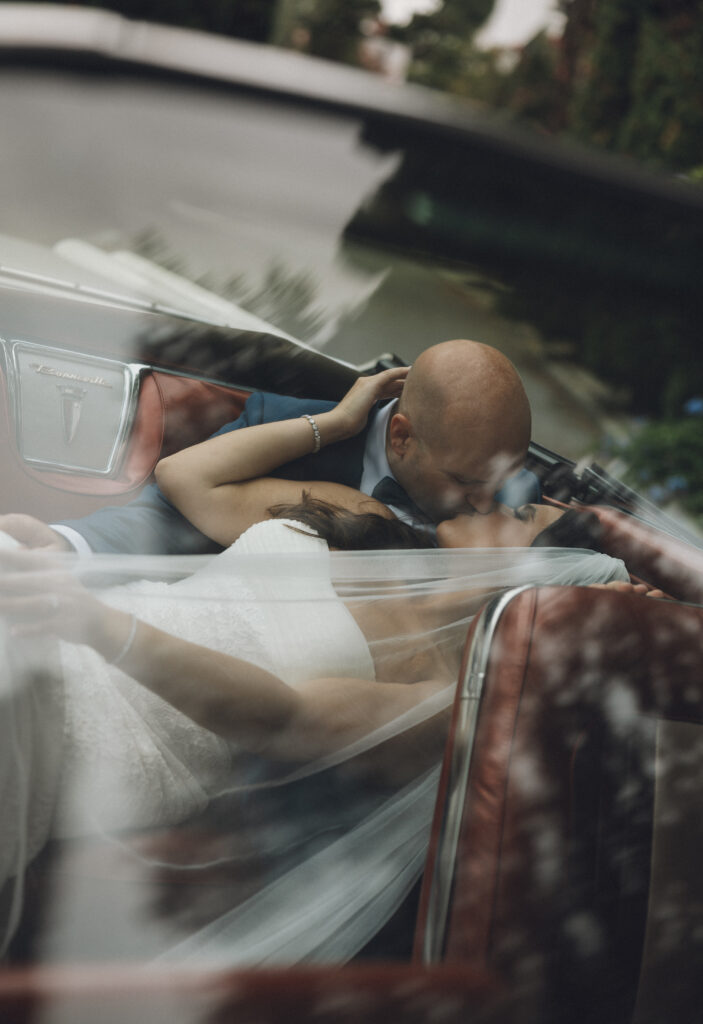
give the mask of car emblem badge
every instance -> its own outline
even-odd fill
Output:
[[[62,401],[64,440],[68,446],[72,443],[76,434],[80,420],[82,408],[82,402],[88,389],[66,385],[57,385]]]

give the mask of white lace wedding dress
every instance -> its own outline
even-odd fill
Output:
[[[4,932],[8,940],[21,914],[23,869],[49,838],[68,838],[92,834],[115,837],[127,830],[174,824],[196,816],[215,797],[251,782],[240,773],[237,747],[201,727],[88,648],[60,642],[60,670],[48,677],[36,668],[57,653],[55,642],[18,652],[2,645],[0,655],[13,663],[2,670],[0,730],[0,795],[4,830],[0,847],[0,887],[5,881]],[[346,587],[357,603],[362,590],[374,602],[405,588],[412,592],[451,586],[503,587],[525,582],[592,582],[623,574],[610,559],[585,553],[575,561],[564,553],[530,555],[528,567],[515,553],[395,553],[370,556],[340,555],[335,563],[343,584],[332,585],[330,555],[325,542],[296,525],[278,519],[253,526],[233,546],[178,582],[141,581],[109,589],[103,598],[170,633],[262,666],[294,687],[302,680],[329,675],[374,679],[374,663],[365,637],[338,593]],[[162,953],[170,961],[225,966],[229,964],[344,960],[356,952],[395,909],[418,877],[424,860],[438,774],[438,766],[381,798],[340,836],[246,902]],[[392,727],[399,732],[452,702],[452,686]],[[299,776],[328,769],[322,762],[297,768]],[[367,746],[387,738],[388,729],[370,737]],[[402,634],[395,640],[406,648],[416,638]],[[452,633],[462,637],[467,620],[462,618]],[[20,667],[25,669],[23,686],[14,685]],[[339,760],[357,753],[350,749]]]
[[[257,524],[204,569],[177,583],[139,582],[112,591],[107,598],[112,605],[135,612],[139,618],[179,637],[252,663],[273,673],[293,688],[302,680],[334,674],[373,680],[373,665],[366,641],[348,610],[337,598],[330,581],[327,543],[278,520]],[[55,837],[177,823],[201,811],[213,795],[232,783],[233,746],[190,719],[87,648],[62,643],[62,666],[65,691],[65,744],[59,801],[52,831]],[[256,574],[246,571],[245,556],[267,556]]]
[[[201,812],[213,796],[232,786],[237,747],[202,727],[85,646],[40,642],[9,666],[3,666],[0,729],[0,796],[4,829],[0,846],[0,883],[20,873],[49,838],[115,834],[125,830],[174,824]],[[175,583],[140,581],[109,589],[102,598],[170,633],[262,666],[294,687],[302,680],[331,674],[374,679],[373,664],[366,641],[349,611],[337,597],[330,581],[328,545],[301,526],[280,520],[254,525],[235,544],[190,576]],[[58,660],[61,671],[45,678],[35,669],[46,660]],[[10,684],[13,674],[32,678],[30,684],[19,688]],[[17,896],[11,924],[13,928],[20,900]]]

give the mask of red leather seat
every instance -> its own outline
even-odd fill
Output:
[[[462,968],[442,967],[419,971],[407,964],[372,967],[349,966],[342,970],[334,967],[224,971],[153,969],[145,972],[143,966],[88,968],[41,968],[0,973],[0,1018],[4,1024],[35,1024],[40,1021],[69,1021],[74,1024],[124,1024],[125,1020],[148,1024],[222,1024],[256,1021],[260,1024],[288,1024],[292,1021],[313,1024],[368,1024],[428,1024],[432,1019],[453,1022],[478,1020],[493,1024],[510,1024],[520,1018],[506,1009],[493,1010],[495,993],[490,981]]]
[[[655,723],[661,720],[703,724],[703,609],[587,588],[548,588],[523,591],[473,624],[445,759],[418,923],[415,957],[426,962],[462,963],[471,968],[498,972],[508,987],[534,1002],[535,1019],[628,1020],[636,997],[647,921],[654,812]],[[684,912],[674,950],[660,948],[662,958],[701,963],[703,911],[699,905],[685,923],[686,895],[676,903]],[[676,880],[680,897],[692,879]],[[700,998],[702,985],[696,967],[694,986]]]

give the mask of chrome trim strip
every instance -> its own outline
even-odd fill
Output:
[[[467,659],[466,670],[460,682],[458,717],[449,775],[447,794],[430,887],[427,916],[422,946],[422,960],[424,964],[441,963],[445,941],[459,837],[463,815],[478,714],[492,641],[499,621],[508,604],[519,595],[532,587],[524,585],[498,596],[486,605],[479,618]]]
[[[25,284],[35,286],[42,286],[45,292],[53,293],[60,292],[62,297],[72,298],[76,296],[105,303],[135,312],[156,313],[206,326],[232,330],[244,330],[224,323],[220,320],[160,302],[106,289],[72,280],[52,277],[47,275],[14,268],[0,263],[0,277],[4,276],[11,279],[8,286]],[[272,324],[269,332],[272,337],[278,338],[287,336],[278,334]],[[311,348],[303,343],[295,341],[300,347]],[[333,359],[343,365],[351,365],[342,360]]]
[[[66,297],[78,296],[106,303],[135,312],[154,313],[232,332],[253,333],[289,342],[292,347],[320,355],[330,362],[361,373],[363,369],[339,357],[327,355],[322,350],[279,331],[274,325],[261,323],[267,330],[253,331],[248,327],[238,326],[182,308],[147,299],[140,299],[129,294],[114,292],[76,281],[66,280],[11,267],[0,263],[0,285],[2,275],[13,279],[7,286],[12,286],[15,281],[19,284],[40,285],[47,291],[65,293]],[[222,299],[219,295],[213,293],[215,298]],[[241,309],[248,315],[248,311]]]
[[[0,337],[0,346],[4,353],[10,404],[15,428],[18,453],[26,463],[36,469],[75,475],[106,477],[114,476],[119,469],[127,446],[136,411],[142,376],[151,369],[148,365],[140,363],[126,363],[82,352],[76,352],[18,339],[6,340]],[[18,357],[19,352],[32,353],[51,362],[65,359],[85,365],[87,371],[94,370],[97,374],[102,369],[120,373],[123,383],[122,399],[112,446],[102,467],[89,467],[72,464],[64,460],[58,461],[33,457],[22,450],[23,424],[23,409],[21,393],[21,370]],[[99,380],[91,381],[89,377],[81,378],[74,374],[67,374],[67,379],[99,384]],[[62,374],[59,370],[55,375],[61,379]]]
[[[67,280],[16,268],[0,263],[0,274],[15,279],[19,282],[25,282],[73,295],[77,294],[141,312],[155,312],[200,323],[207,326],[215,326],[214,321],[192,314],[185,310],[127,294],[100,288],[77,281]]]

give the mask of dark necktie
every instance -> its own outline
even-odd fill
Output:
[[[391,506],[410,515],[417,523],[421,524],[429,522],[428,518],[411,499],[397,481],[391,477],[387,476],[382,478],[372,491],[372,497],[384,504]]]

